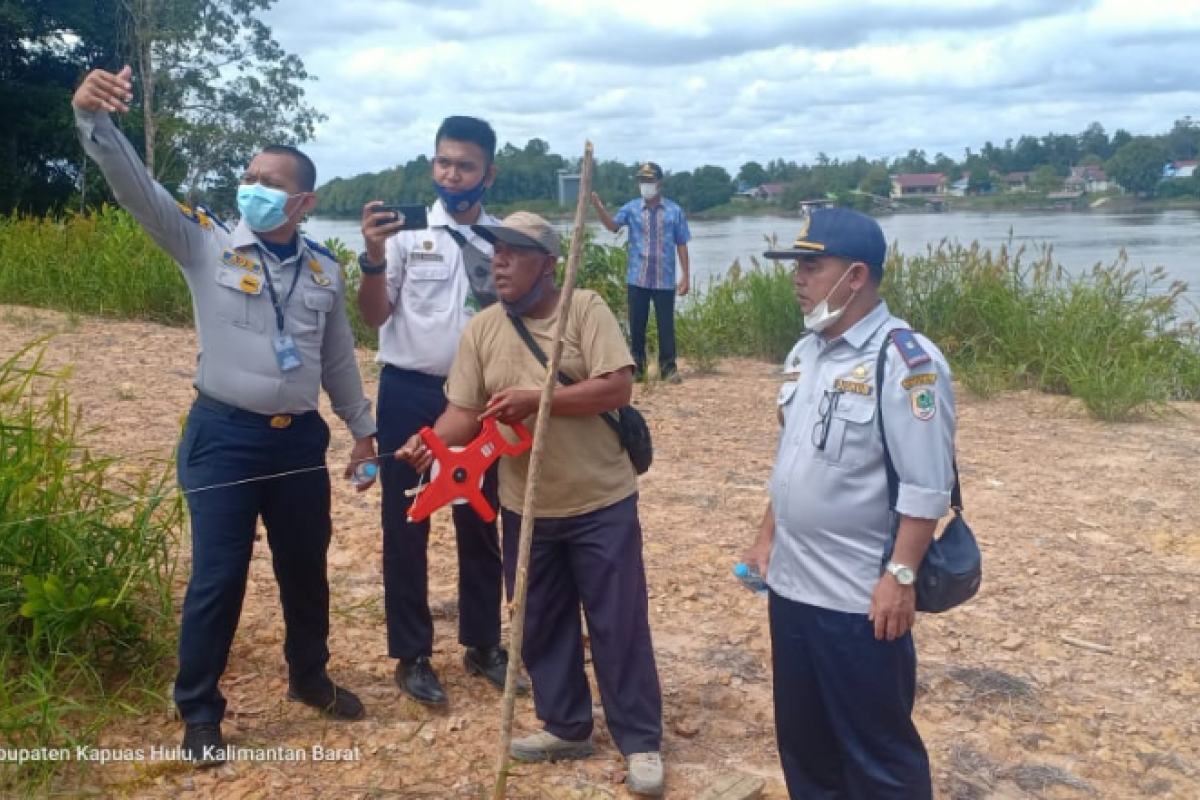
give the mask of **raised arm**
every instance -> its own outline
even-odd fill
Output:
[[[608,231],[612,232],[616,232],[620,227],[614,219],[608,212],[596,191],[591,193],[591,201],[598,214],[601,222]]]
[[[132,98],[131,69],[126,65],[118,74],[98,69],[88,74],[71,99],[76,122],[86,154],[96,162],[112,189],[117,200],[146,230],[154,241],[185,268],[195,259],[191,257],[203,247],[204,231],[215,223],[205,215],[181,207],[168,191],[152,179],[140,158],[109,117],[110,112],[126,113]]]

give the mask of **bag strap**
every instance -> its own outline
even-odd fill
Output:
[[[509,313],[508,316],[524,343],[545,369],[548,363],[547,355],[537,343],[519,315]],[[621,429],[619,421],[615,420],[609,412],[602,412],[599,416],[621,437]],[[557,374],[558,381],[565,386],[569,386],[577,382],[565,375],[560,369]]]
[[[893,340],[893,335],[896,331],[909,330],[903,327],[888,331],[877,358],[876,373],[876,387],[878,426],[880,430],[883,447],[884,463],[887,476],[889,496],[889,508],[894,511],[898,499],[899,479],[890,455],[886,434],[882,398],[888,349]],[[960,514],[964,509],[956,455],[952,461],[955,479],[951,494],[951,508]]]
[[[443,226],[443,228],[454,240],[460,249],[465,249],[469,243],[461,233],[451,226]]]

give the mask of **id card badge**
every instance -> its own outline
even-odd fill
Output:
[[[301,360],[293,337],[289,334],[281,334],[273,339],[273,347],[277,362],[282,372],[288,372],[301,367]]]

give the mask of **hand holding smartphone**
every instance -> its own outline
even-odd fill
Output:
[[[401,222],[402,224],[399,230],[420,230],[428,228],[427,214],[425,206],[417,204],[400,204],[396,205],[377,205],[371,209],[373,214],[377,215],[384,214],[376,217],[375,226],[386,225]]]

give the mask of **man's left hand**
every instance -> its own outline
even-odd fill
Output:
[[[376,449],[374,436],[367,436],[356,440],[351,452],[350,461],[344,472],[344,476],[347,480],[352,477],[356,467],[361,463],[369,462],[376,463]],[[363,492],[370,488],[376,482],[375,479],[356,485],[356,491]]]
[[[480,414],[479,419],[494,418],[499,422],[510,426],[519,423],[536,414],[539,406],[541,391],[531,389],[507,389],[497,393],[491,398],[484,412]]]
[[[690,288],[690,283],[689,276],[685,274],[681,276],[681,278],[678,284],[677,291],[678,296],[682,297],[688,295]]]
[[[880,579],[872,595],[869,618],[874,624],[876,640],[892,641],[903,636],[914,626],[916,615],[914,586],[901,586],[890,574],[885,573]]]

